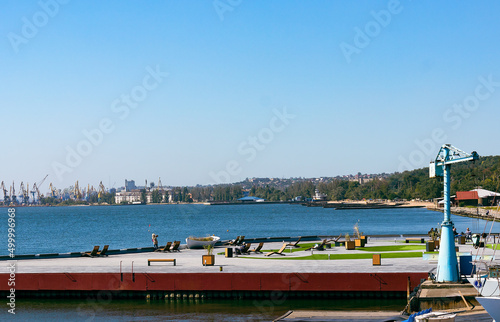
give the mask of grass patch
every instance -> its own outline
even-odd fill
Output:
[[[425,250],[426,246],[424,244],[416,245],[404,244],[400,245],[378,246],[356,247],[356,250],[359,250],[367,252],[395,252],[410,251]],[[299,251],[304,251],[315,246],[315,245],[321,243],[315,242],[317,243],[307,243],[299,244],[300,247],[296,247],[292,248],[292,253]],[[278,251],[280,249],[267,249],[265,250],[261,250],[261,252],[265,253],[274,251]],[[290,254],[290,247],[288,247],[282,252],[285,254]],[[225,255],[224,251],[216,254],[219,255]],[[331,257],[335,255],[335,256],[338,254],[331,254]],[[331,248],[336,248],[333,244]]]
[[[422,245],[414,245],[405,244],[401,245],[380,246],[366,247],[357,247],[356,250],[359,250],[373,252],[381,252],[400,251],[411,251],[422,250],[426,249],[426,246],[421,244]]]
[[[296,246],[300,246],[298,247],[294,247],[292,248],[292,252],[303,251],[310,248],[315,246],[317,244],[321,244],[321,242],[318,242],[314,243],[300,243]],[[266,250],[262,250],[260,251],[264,253],[274,251],[279,251],[279,247],[278,249]],[[285,253],[290,253],[290,247],[286,246],[288,247],[282,252]]]
[[[330,260],[358,259],[372,259],[372,253],[355,253],[351,254],[330,254]],[[397,252],[395,253],[387,253],[381,254],[381,258],[409,258],[422,257],[422,252]],[[270,259],[293,260],[328,260],[328,254],[314,254],[309,256],[297,257],[269,257]],[[264,259],[261,257],[243,257],[245,258],[260,259]]]
[[[315,242],[317,243],[312,242],[314,243],[300,243],[296,246],[300,246],[298,247],[294,247],[292,248],[292,252],[303,251],[310,248],[315,246],[317,244],[321,244],[321,242]],[[275,249],[265,249],[267,250],[262,249],[261,252],[264,253],[275,251],[275,252],[279,251],[279,248]],[[288,247],[282,252],[285,253],[290,253],[290,247],[286,246]],[[218,255],[225,255],[224,251],[219,253],[216,254]],[[251,249],[255,248],[253,244],[252,243]]]
[[[424,239],[424,243],[421,243],[420,240],[409,240],[409,242],[407,243],[405,239],[401,239],[403,240],[398,240],[395,242],[399,243],[406,244],[416,244],[425,245],[426,239]]]

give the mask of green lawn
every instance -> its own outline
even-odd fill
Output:
[[[426,246],[422,244],[418,245],[402,244],[404,245],[377,246],[375,246],[369,247],[371,246],[361,247],[357,247],[356,250],[359,250],[373,252],[379,252],[400,251],[408,251],[425,250]]]
[[[276,257],[269,257],[263,258],[265,259],[269,258],[270,259],[293,260],[328,260],[328,254],[316,254],[300,257],[287,257],[286,256],[272,255]],[[354,253],[350,254],[330,254],[330,260],[356,259],[372,259],[372,253]],[[405,258],[422,257],[422,252],[396,252],[394,253],[387,253],[381,254],[381,258]],[[246,258],[259,259],[263,259],[262,257],[243,257]]]
[[[368,252],[395,252],[410,251],[425,250],[426,246],[423,244],[416,245],[412,244],[395,244],[397,245],[381,246],[372,246],[358,247],[355,249]],[[313,243],[301,243],[298,245],[299,247],[292,248],[292,252],[303,251],[307,249],[315,246],[319,242]],[[277,251],[280,249],[269,249],[265,250],[260,250],[265,253],[273,251]],[[290,249],[288,246],[283,253],[288,254],[290,253]],[[225,255],[221,251],[218,255]],[[332,246],[333,248],[336,246]]]
[[[300,243],[296,246],[300,246],[298,247],[294,247],[292,248],[292,252],[303,251],[309,248],[313,247],[317,244],[321,244],[321,242],[315,242],[311,243]],[[277,251],[280,249],[278,248],[279,249],[264,250],[260,250],[264,253],[273,251]],[[284,251],[283,253],[290,253],[290,247],[287,247]]]
[[[319,244],[322,242],[318,242],[314,243],[300,243],[296,246],[300,246],[292,248],[292,252],[303,251],[309,248],[313,247],[317,244]],[[264,253],[275,251],[279,251],[279,249],[265,249],[267,250],[262,249],[261,252]],[[290,247],[287,247],[284,251],[283,253],[290,253]],[[219,253],[216,254],[218,255],[225,255],[224,251]],[[259,244],[256,244],[255,246],[252,244],[253,245],[249,248],[253,249]]]
[[[406,242],[406,240],[397,240],[397,243],[401,243],[406,244],[416,244],[425,245],[425,243],[422,243],[419,241],[415,240],[411,240],[407,243]],[[424,239],[424,242],[428,241],[425,239]]]

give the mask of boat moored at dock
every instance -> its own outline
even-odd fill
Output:
[[[216,236],[200,237],[195,237],[191,236],[187,238],[186,239],[187,247],[191,249],[202,248],[206,247],[204,246],[212,245],[212,246],[220,240],[220,237]]]
[[[496,296],[497,297],[476,297],[476,299],[487,312],[494,320],[495,321],[500,321],[500,297]]]

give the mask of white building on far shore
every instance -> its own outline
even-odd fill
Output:
[[[125,202],[132,204],[133,203],[140,203],[141,201],[141,192],[139,191],[131,191],[129,192],[121,191],[116,193],[115,198],[115,203],[118,204]]]
[[[327,197],[327,195],[322,193],[320,193],[318,189],[315,189],[315,194],[313,196],[313,200],[316,201],[326,201]]]

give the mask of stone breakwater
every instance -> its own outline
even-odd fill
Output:
[[[500,211],[494,210],[490,210],[479,208],[456,207],[451,207],[450,210],[452,214],[469,217],[477,218],[485,220],[500,220]],[[427,209],[435,211],[443,212],[443,208],[427,207]]]

